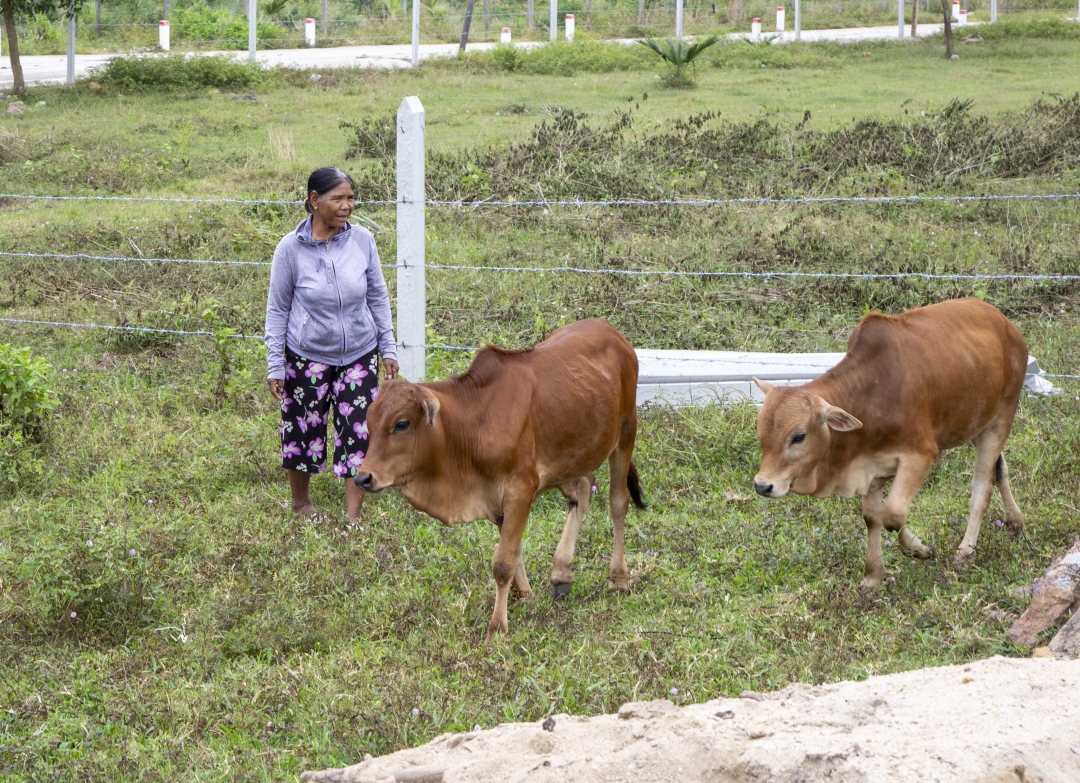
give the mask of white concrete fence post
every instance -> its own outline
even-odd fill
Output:
[[[505,27],[501,28],[500,39],[500,44],[511,44],[512,40],[512,35],[511,28]]]
[[[758,43],[761,39],[761,18],[752,18],[751,40]]]
[[[305,42],[308,47],[313,47],[316,45],[315,18],[306,18],[304,26]]]
[[[557,0],[550,0],[549,15],[549,41],[555,42],[557,38],[557,32],[558,26],[557,21],[558,15]]]
[[[68,19],[67,30],[67,61],[66,84],[73,85],[75,80],[75,51],[76,21],[74,15]]]
[[[959,13],[959,17],[958,24],[960,26],[967,26],[967,13],[968,13],[965,9],[961,9]]]
[[[420,19],[421,4],[419,0],[413,0],[412,13],[412,63],[413,67],[418,66],[419,60]]]
[[[899,40],[904,40],[905,19],[904,16],[904,0],[898,0],[898,36]],[[916,2],[919,0],[914,0],[912,1]]]
[[[397,113],[397,200],[397,325],[398,353],[401,377],[415,382],[422,381],[425,374],[426,311],[425,262],[425,111],[418,97],[410,96],[403,100]]]
[[[801,40],[801,0],[795,0],[794,8],[795,8],[794,26],[795,30],[795,40]]]
[[[683,39],[683,12],[684,4],[683,0],[676,0],[675,31],[675,35],[676,39]]]
[[[953,0],[951,8],[952,8],[952,21],[959,21],[959,16],[960,4],[959,0]]]
[[[257,22],[257,0],[248,0],[248,44],[249,58],[252,62],[256,60],[256,44]]]
[[[573,14],[566,14],[564,17],[564,24],[565,26],[564,31],[567,42],[573,42],[575,30],[575,18]]]
[[[777,32],[783,33],[785,29],[786,17],[785,6],[778,6],[776,12],[776,28]]]
[[[990,22],[993,23],[997,21],[997,0],[990,0]],[[1080,0],[1078,0],[1078,21],[1080,21]]]
[[[168,20],[159,20],[159,47],[162,51],[166,52],[170,51],[171,42],[170,41],[170,28]]]

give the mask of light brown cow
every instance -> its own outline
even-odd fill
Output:
[[[761,468],[754,480],[755,490],[764,497],[779,497],[788,492],[819,497],[860,497],[869,538],[863,588],[878,587],[885,575],[881,547],[881,529],[896,531],[903,551],[925,559],[931,553],[905,525],[908,507],[942,450],[974,441],[976,452],[968,526],[955,558],[959,563],[973,556],[981,523],[995,483],[1001,493],[1009,530],[1014,536],[1023,532],[1024,518],[1011,493],[1002,448],[1010,432],[1025,376],[1028,356],[1026,342],[1015,326],[993,306],[971,298],[944,302],[893,316],[873,312],[864,317],[849,339],[847,355],[836,367],[801,387],[779,387],[754,379],[766,396],[757,420],[762,446]],[[886,499],[883,494],[887,480],[893,480]]]
[[[532,349],[511,352],[490,346],[480,351],[464,375],[439,382],[414,384],[400,379],[386,383],[368,412],[369,449],[355,484],[365,491],[378,492],[393,486],[416,508],[448,525],[490,518],[501,530],[492,565],[497,597],[487,636],[507,629],[507,600],[511,582],[521,598],[532,596],[522,557],[522,538],[534,497],[549,488],[559,488],[570,507],[549,578],[556,599],[569,592],[573,578],[572,563],[579,528],[589,504],[594,471],[607,459],[610,471],[610,511],[615,532],[609,586],[624,593],[630,588],[624,553],[624,521],[630,499],[644,509],[636,470],[631,460],[637,426],[636,409],[637,357],[628,340],[603,320],[591,319],[561,327]]]

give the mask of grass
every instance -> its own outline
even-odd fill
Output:
[[[1028,538],[1013,543],[993,523],[1001,509],[994,498],[973,568],[956,571],[949,557],[962,535],[973,454],[969,447],[946,454],[912,507],[911,524],[940,557],[924,564],[885,549],[892,583],[874,595],[857,593],[866,546],[864,527],[852,500],[755,500],[749,485],[758,459],[753,408],[643,411],[637,458],[650,510],[629,516],[630,597],[604,590],[611,529],[600,501],[581,532],[574,593],[558,605],[544,595],[510,608],[510,635],[482,646],[493,595],[488,566],[496,531],[485,522],[445,530],[392,495],[369,502],[358,526],[345,523],[339,481],[314,481],[319,518],[296,521],[276,459],[276,413],[262,385],[264,360],[255,340],[226,342],[226,396],[217,395],[223,357],[213,341],[4,325],[2,340],[31,346],[50,361],[61,404],[46,444],[3,444],[0,478],[0,775],[10,780],[292,780],[304,769],[338,766],[479,724],[613,710],[626,700],[672,697],[682,703],[798,681],[815,683],[1021,652],[1004,641],[1005,624],[981,613],[989,603],[1014,613],[1025,606],[1011,591],[1029,582],[1076,537],[1080,442],[1075,383],[1055,398],[1024,398],[1008,451],[1014,490],[1029,521]],[[405,94],[425,102],[438,196],[484,186],[497,196],[513,185],[491,161],[534,143],[541,123],[551,147],[581,139],[570,177],[540,160],[528,177],[558,195],[588,192],[618,164],[635,174],[607,189],[637,188],[650,167],[664,192],[686,194],[791,189],[782,160],[812,172],[799,146],[811,138],[859,139],[858,128],[917,129],[938,122],[953,98],[976,99],[957,135],[1008,126],[1044,92],[1067,92],[1080,55],[1076,41],[1005,41],[962,47],[960,63],[943,63],[937,45],[790,48],[786,67],[769,67],[736,47],[723,68],[700,68],[697,91],[663,89],[649,70],[561,77],[484,71],[456,63],[406,73],[276,74],[249,100],[223,92],[138,93],[34,89],[24,120],[5,120],[0,138],[5,191],[292,198],[311,167],[341,162],[357,131],[337,124],[387,116]],[[430,210],[427,257],[434,263],[682,269],[1079,272],[1075,203],[949,204],[920,206],[520,212]],[[867,307],[896,310],[965,293],[982,295],[1014,318],[1049,371],[1079,372],[1080,292],[1075,284],[860,282],[799,283],[432,272],[428,274],[431,341],[525,345],[561,323],[593,314],[608,318],[640,346],[837,350]],[[260,331],[266,268],[104,263],[0,257],[0,317]],[[0,250],[263,261],[299,215],[290,208],[156,204],[3,203]],[[815,186],[815,193],[1076,191],[1078,167],[1067,143],[1059,154],[1003,175],[977,167],[919,183],[902,150]],[[720,108],[701,128],[721,138],[777,139],[772,158],[718,160],[723,176],[701,178],[700,136],[686,118]],[[526,536],[526,563],[535,587],[543,587],[564,511],[555,496],[538,500]],[[375,190],[388,182],[375,127],[370,145],[349,164]],[[394,259],[393,211],[375,211],[382,259]],[[436,377],[463,368],[466,356],[435,351],[429,362]],[[597,141],[630,110],[631,123],[603,155]],[[1068,139],[1068,122],[1051,127],[1022,121],[1049,140]],[[913,158],[943,137],[913,134]],[[588,115],[571,128],[558,106]],[[990,96],[975,86],[985,73],[996,83]],[[677,159],[680,138],[694,154]]]

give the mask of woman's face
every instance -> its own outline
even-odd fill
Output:
[[[310,195],[309,202],[312,206],[315,214],[327,227],[339,229],[343,228],[355,207],[355,197],[353,186],[346,180],[321,196],[314,191]]]

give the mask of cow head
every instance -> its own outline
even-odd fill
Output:
[[[411,476],[425,471],[436,457],[436,432],[440,403],[435,394],[422,386],[403,380],[386,381],[368,411],[367,420],[369,436],[368,450],[359,473],[354,478],[356,486],[367,492],[378,493],[388,488],[407,484]]]
[[[811,474],[828,449],[832,431],[848,431],[860,428],[862,423],[843,409],[832,405],[821,397],[798,387],[778,387],[755,378],[754,383],[767,395],[758,416],[758,431],[762,448],[761,468],[754,479],[755,492],[765,497],[781,497],[789,491],[805,494],[797,488],[798,478]]]

